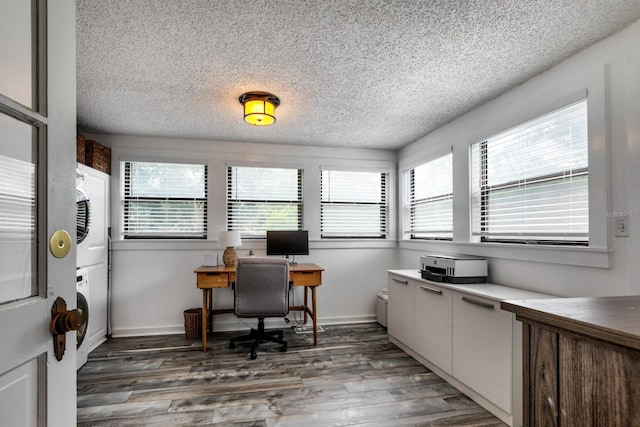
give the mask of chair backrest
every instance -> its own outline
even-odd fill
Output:
[[[288,260],[280,258],[253,257],[238,258],[236,268],[234,302],[234,313],[240,317],[283,317],[289,312],[288,292],[289,288],[289,269]]]

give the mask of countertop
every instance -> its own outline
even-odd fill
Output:
[[[507,286],[499,285],[490,283],[464,284],[454,284],[442,282],[438,282],[422,279],[420,270],[414,269],[409,269],[405,270],[388,270],[388,273],[425,283],[462,292],[473,295],[499,301],[510,300],[523,300],[547,298],[554,298],[553,296],[546,294],[529,291]]]
[[[615,296],[611,297],[556,298],[541,300],[510,300],[501,302],[502,309],[515,313],[518,320],[540,323],[611,343],[640,350],[640,296]]]

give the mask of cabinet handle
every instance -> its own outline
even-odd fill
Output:
[[[463,295],[462,300],[468,303],[489,309],[494,309],[494,304],[489,303],[464,296]]]
[[[420,286],[421,289],[427,292],[433,293],[436,294],[442,294],[442,290],[433,289],[425,286]]]
[[[408,285],[408,281],[395,278],[396,277],[392,277],[392,280],[398,283],[405,284],[403,285]]]

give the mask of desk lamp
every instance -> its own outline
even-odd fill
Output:
[[[235,230],[230,231],[223,231],[219,232],[218,241],[218,247],[222,248],[226,248],[223,254],[223,262],[226,267],[233,267],[237,260],[237,255],[234,249],[234,247],[242,245],[240,232]]]

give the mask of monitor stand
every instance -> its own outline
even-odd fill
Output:
[[[295,255],[291,255],[291,259],[289,259],[289,255],[286,255],[286,259],[289,260],[289,265],[293,265],[294,266],[298,264],[295,260]]]

